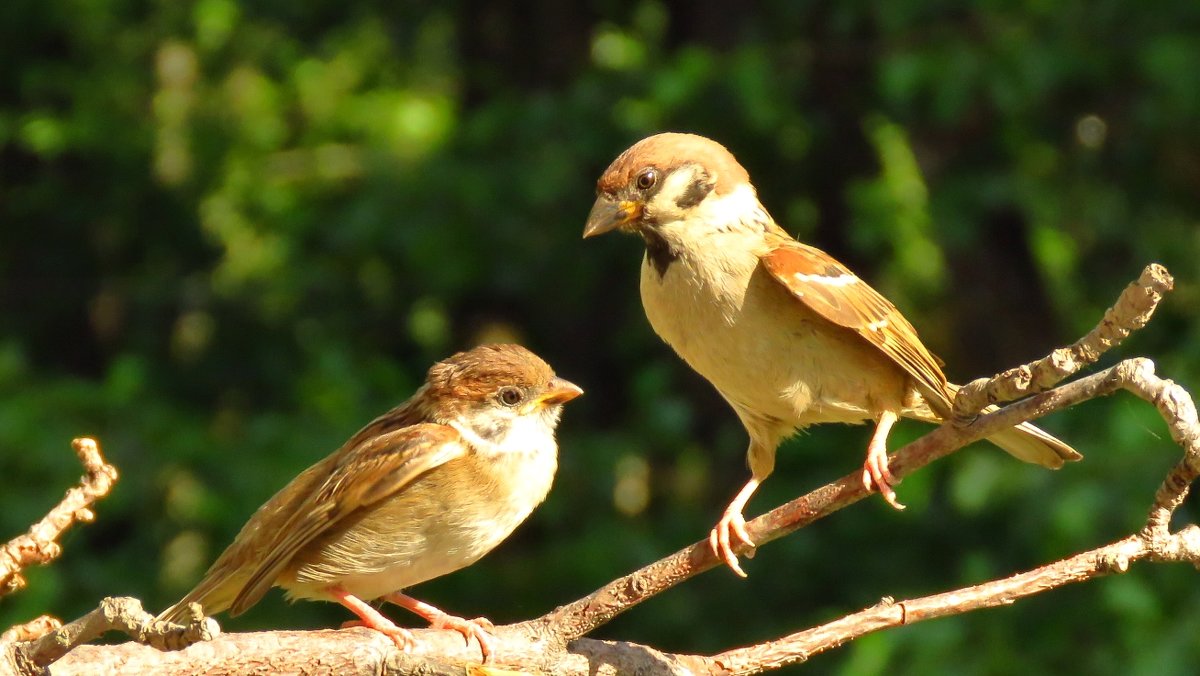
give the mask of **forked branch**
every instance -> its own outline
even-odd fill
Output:
[[[95,517],[90,507],[95,501],[107,495],[117,478],[117,470],[104,460],[94,439],[77,437],[72,444],[86,472],[78,487],[68,490],[63,500],[25,534],[13,539],[0,548],[0,597],[15,591],[26,585],[21,571],[32,565],[48,563],[60,555],[61,549],[56,541],[76,522],[91,522]]]

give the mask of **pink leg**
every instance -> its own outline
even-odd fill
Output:
[[[731,534],[744,545],[753,549],[754,545],[745,528],[745,521],[742,513],[746,504],[761,483],[760,479],[752,478],[742,488],[725,510],[721,518],[710,533],[709,543],[714,554],[720,558],[738,575],[744,578],[747,576],[740,566],[737,556],[733,549]]]
[[[892,475],[888,467],[888,459],[886,442],[890,429],[898,419],[898,414],[893,411],[885,411],[880,414],[877,426],[868,445],[867,454],[862,475],[862,481],[865,488],[869,491],[877,487],[883,498],[894,508],[900,510],[904,509],[904,505],[898,502],[893,486],[897,481]]]
[[[431,629],[450,629],[461,633],[468,643],[473,636],[479,644],[484,663],[488,660],[493,651],[493,637],[489,632],[494,629],[494,625],[483,617],[469,620],[448,614],[433,606],[399,592],[395,592],[384,597],[388,601],[407,609],[430,622]]]
[[[412,634],[408,631],[397,626],[371,606],[355,596],[348,593],[340,587],[332,587],[328,591],[336,600],[361,619],[357,622],[352,621],[342,624],[343,628],[354,626],[364,626],[380,632],[392,639],[399,650],[407,652],[414,646],[414,640]]]

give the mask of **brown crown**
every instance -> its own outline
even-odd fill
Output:
[[[614,160],[598,181],[597,188],[599,192],[611,195],[628,186],[639,172],[648,167],[653,167],[665,174],[687,164],[698,164],[717,179],[715,190],[717,194],[724,194],[738,185],[749,182],[748,173],[725,147],[713,140],[694,134],[668,132],[654,135],[637,142]]]
[[[524,388],[543,388],[555,375],[547,363],[526,348],[512,344],[488,344],[455,354],[435,364],[428,370],[427,381],[432,392],[470,399],[481,399],[491,395],[502,385],[512,385]]]

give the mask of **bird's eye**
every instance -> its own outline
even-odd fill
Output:
[[[504,387],[499,391],[498,395],[500,402],[506,406],[513,407],[522,401],[523,397],[521,390],[515,387]]]
[[[636,177],[635,182],[636,187],[641,190],[648,190],[655,186],[658,179],[658,175],[656,170],[652,168],[649,168],[644,170]]]

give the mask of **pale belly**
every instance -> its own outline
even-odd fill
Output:
[[[291,598],[329,599],[328,588],[335,584],[361,599],[374,599],[469,566],[500,544],[547,495],[556,469],[552,450],[548,459],[510,461],[508,481],[496,481],[495,471],[460,472],[451,486],[444,481],[448,473],[436,471],[421,477],[385,506],[332,533],[295,557],[303,562],[287,572],[279,582]]]
[[[687,269],[685,259],[673,262],[662,278],[651,266],[643,264],[641,286],[643,304],[653,329],[694,369],[712,383],[748,425],[771,425],[771,420],[746,420],[754,416],[778,421],[773,436],[784,436],[794,429],[820,422],[860,422],[876,416],[882,409],[900,406],[905,394],[906,377],[875,348],[848,330],[835,327],[810,311],[757,265],[757,259],[744,263],[756,270],[750,276],[749,289],[728,289],[704,282],[706,276]]]

